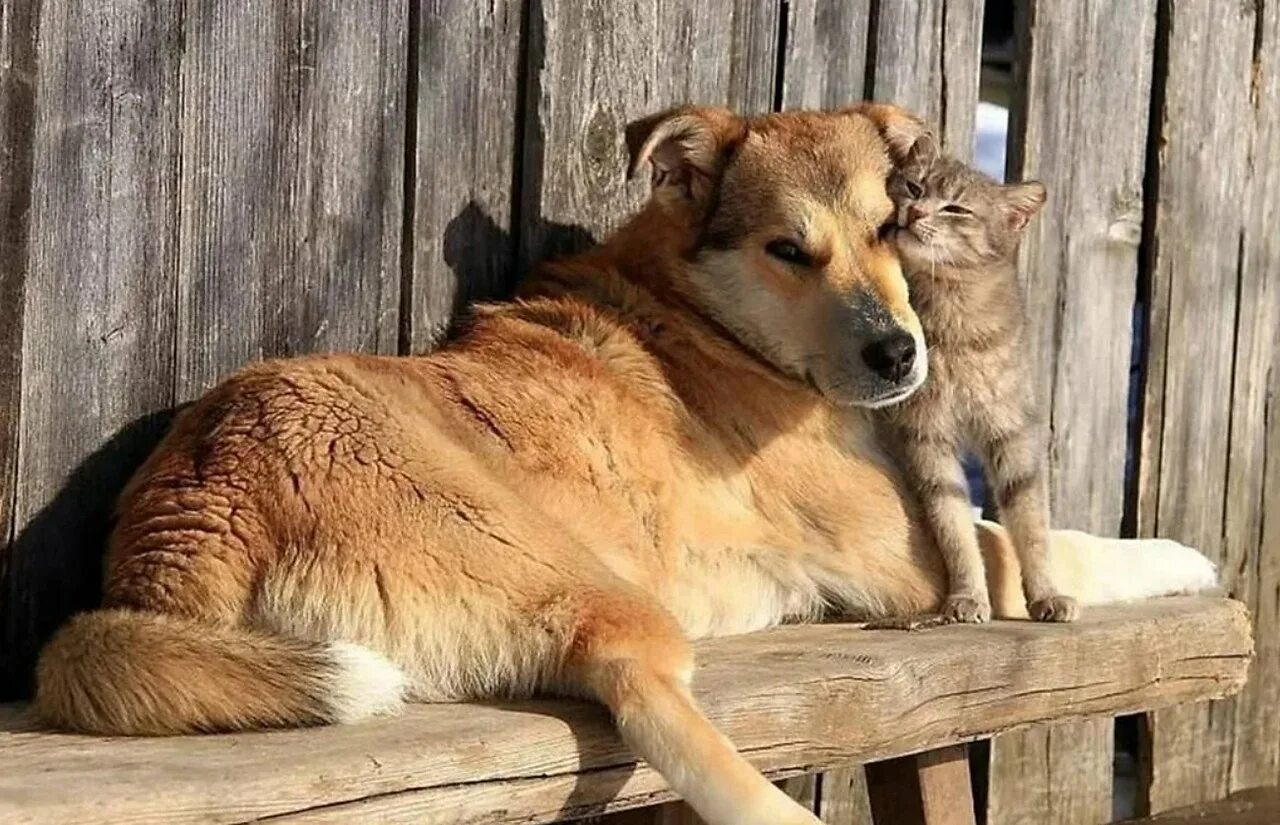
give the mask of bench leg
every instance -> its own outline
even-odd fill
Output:
[[[975,818],[966,745],[957,745],[900,758],[866,765],[867,783],[873,819],[876,825],[974,825]]]

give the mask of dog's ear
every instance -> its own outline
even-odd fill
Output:
[[[627,126],[625,135],[630,157],[628,177],[632,177],[647,163],[651,165],[653,196],[664,198],[672,196],[697,203],[704,201],[713,189],[726,162],[746,134],[746,121],[728,109],[713,107],[679,107],[633,122]]]
[[[911,168],[926,168],[938,161],[941,155],[941,148],[938,140],[932,131],[926,130],[918,136],[908,150],[901,165]]]
[[[912,150],[920,140],[930,141],[929,145],[936,153],[938,149],[937,139],[923,120],[895,105],[870,102],[864,102],[844,110],[867,118],[875,125],[885,142],[892,160],[897,165],[904,163]]]
[[[1009,184],[1004,187],[1004,191],[1008,214],[1010,228],[1017,232],[1023,230],[1031,220],[1038,212],[1045,202],[1047,194],[1044,185],[1036,180],[1021,183]]]

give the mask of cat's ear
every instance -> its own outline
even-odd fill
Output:
[[[1015,231],[1023,230],[1044,204],[1046,197],[1046,190],[1042,183],[1035,181],[1021,183],[1004,186],[1006,204],[1010,227]]]

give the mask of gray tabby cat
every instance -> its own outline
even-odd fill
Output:
[[[1079,614],[1076,601],[1055,588],[1049,563],[1046,452],[1027,351],[1025,308],[1016,273],[1016,253],[1023,231],[1045,201],[1045,188],[1037,182],[1002,185],[939,151],[932,137],[919,141],[888,185],[898,216],[894,238],[928,348],[929,376],[920,390],[900,404],[883,410],[885,422],[895,429],[905,463],[949,571],[950,585],[941,621],[982,622],[991,618],[990,600],[960,456],[968,448],[981,455],[1002,519],[1016,546],[1030,615],[1039,621],[1071,621]]]

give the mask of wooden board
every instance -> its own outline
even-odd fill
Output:
[[[341,728],[166,739],[111,739],[35,732],[10,716],[0,740],[0,820],[10,823],[100,821],[106,815],[116,822],[231,822],[276,815],[287,821],[384,821],[544,822],[668,800],[669,792],[654,771],[633,762],[601,709],[587,704],[541,703],[415,706],[401,717]],[[799,626],[699,643],[695,693],[712,718],[755,764],[777,778],[859,760],[876,760],[954,744],[1018,726],[1079,716],[1107,715],[1222,696],[1240,689],[1250,655],[1249,619],[1241,604],[1223,599],[1182,597],[1093,610],[1080,623],[1062,627],[1010,621],[908,634],[836,625]]]
[[[627,160],[623,133],[627,123],[672,105],[688,102],[729,105],[742,110],[768,110],[772,104],[776,63],[774,39],[779,18],[777,0],[687,0],[658,4],[622,4],[544,0],[530,10],[520,218],[520,263],[524,267],[551,254],[582,248],[590,239],[614,228],[641,204],[649,186],[645,175],[629,183],[624,179]]]
[[[33,131],[32,190],[22,323],[20,423],[14,544],[9,552],[3,637],[6,692],[24,691],[35,651],[57,621],[97,600],[99,561],[114,495],[161,434],[174,404],[197,395],[226,373],[255,357],[333,349],[396,350],[406,30],[400,5],[354,11],[337,1],[194,5],[184,11],[176,0],[78,1],[39,4],[38,109]]]
[[[242,3],[195,3],[186,10],[180,121],[182,129],[181,200],[181,254],[178,264],[177,394],[181,400],[194,397],[231,371],[259,357],[331,350],[397,351],[401,240],[405,62],[408,37],[405,3],[350,4],[336,0],[255,0]]]
[[[1018,20],[1019,57],[1011,111],[1009,179],[1039,179],[1046,184],[1049,199],[1024,240],[1020,266],[1033,338],[1031,357],[1041,380],[1035,389],[1050,423],[1047,440],[1053,525],[1119,536],[1125,503],[1125,479],[1133,315],[1143,211],[1142,202],[1156,0],[1082,5],[1027,3]],[[1111,814],[1114,736],[1111,719],[1046,727],[999,738],[992,742],[987,816],[991,825],[1033,822],[1085,825],[1109,820]],[[1080,71],[1080,67],[1106,64],[1108,71]]]
[[[863,100],[867,69],[868,26],[872,0],[792,0],[785,4],[785,48],[782,78],[782,108],[838,108]]]
[[[404,352],[426,352],[445,333],[453,316],[472,300],[504,296],[514,283],[516,242],[511,226],[516,195],[521,63],[521,38],[525,3],[512,0],[489,3],[460,3],[449,0],[415,0],[416,56],[409,92],[415,103],[411,112],[407,223],[413,233],[405,238],[408,263],[412,264],[402,315]]]
[[[1280,337],[1280,182],[1280,3],[1259,4],[1254,40],[1253,84],[1249,93],[1255,127],[1248,165],[1249,189],[1242,236],[1231,417],[1231,434],[1226,493],[1224,548],[1225,565],[1237,571],[1237,590],[1254,613],[1258,656],[1246,691],[1238,698],[1229,787],[1233,790],[1280,783]]]
[[[859,764],[833,768],[821,774],[818,812],[822,821],[828,825],[873,825],[865,768]]]
[[[18,444],[22,325],[27,254],[27,228],[29,207],[36,77],[35,66],[35,7],[25,0],[0,0],[0,122],[6,126],[0,133],[0,629],[8,625],[11,582],[8,577],[12,539]],[[16,681],[21,681],[7,664],[0,666],[0,701],[16,698]],[[4,633],[0,631],[0,651],[6,650]],[[8,659],[0,652],[0,661]]]
[[[35,121],[24,305],[14,542],[10,552],[2,648],[7,688],[25,692],[36,650],[60,620],[97,600],[99,559],[114,492],[156,437],[157,426],[145,416],[173,404],[172,372],[177,189],[176,136],[181,17],[173,0],[80,0],[39,4]]]
[[[1238,498],[1257,498],[1239,464],[1243,452],[1260,444],[1261,419],[1237,391],[1267,382],[1256,361],[1238,350],[1237,317],[1248,322],[1260,308],[1244,305],[1262,271],[1246,268],[1243,250],[1263,240],[1244,229],[1251,190],[1250,156],[1257,115],[1251,96],[1255,81],[1255,3],[1221,7],[1178,1],[1161,3],[1161,33],[1156,70],[1164,89],[1152,127],[1158,152],[1148,194],[1156,206],[1150,227],[1148,272],[1150,309],[1138,502],[1138,528],[1145,534],[1165,535],[1199,547],[1222,565],[1223,584],[1247,599],[1261,562],[1257,538],[1239,538],[1257,504],[1236,504]],[[1231,789],[1236,730],[1255,722],[1238,717],[1239,705],[1230,701],[1203,707],[1172,709],[1148,720],[1150,812],[1221,798]],[[1206,116],[1205,101],[1212,101],[1212,116]]]
[[[871,0],[794,0],[783,4],[784,19],[780,109],[841,107],[865,99],[864,86],[867,76],[867,51]],[[871,825],[871,814],[863,765],[856,764],[836,768],[820,776],[817,789],[819,816],[830,825]]]
[[[1223,801],[1199,804],[1174,810],[1148,818],[1127,821],[1127,825],[1274,825],[1280,821],[1280,787],[1263,787],[1235,794]]]
[[[981,51],[982,0],[897,0],[893,2],[877,2],[874,6],[866,89],[869,98],[898,104],[914,111],[939,128],[946,147],[961,158],[971,158],[978,95]]]
[[[674,2],[621,4],[570,0],[545,0],[531,6],[528,34],[520,204],[519,266],[524,269],[549,256],[580,249],[612,230],[641,205],[649,188],[646,174],[627,182],[624,131],[627,122],[684,102],[725,105],[744,112],[768,111],[774,104],[780,0],[678,0]],[[678,822],[694,816],[678,804],[651,813],[654,822]]]

